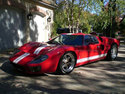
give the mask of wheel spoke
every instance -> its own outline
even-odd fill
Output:
[[[65,58],[64,60],[63,58],[62,62],[65,63],[67,63]]]
[[[69,62],[71,58],[72,57],[67,57],[67,61]]]
[[[68,66],[65,66],[65,67],[66,72],[69,68]]]
[[[73,64],[71,63],[73,62],[68,62],[67,64],[68,66]]]
[[[62,67],[64,71],[67,71],[69,68],[67,64],[64,64]]]
[[[67,64],[63,64],[62,67],[64,70],[66,66],[67,68]]]

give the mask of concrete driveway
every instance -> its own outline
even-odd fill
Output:
[[[116,61],[101,61],[95,62],[90,64],[75,68],[73,72],[71,74],[67,75],[66,75],[46,74],[34,76],[32,75],[26,75],[22,73],[18,72],[9,64],[8,59],[12,52],[7,52],[0,54],[0,94],[91,94],[125,94],[125,46],[120,46],[119,50],[118,59],[117,57]]]

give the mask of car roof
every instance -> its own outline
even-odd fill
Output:
[[[60,35],[90,35],[90,34],[78,33],[63,33]]]

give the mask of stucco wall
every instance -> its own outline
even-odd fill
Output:
[[[39,6],[38,8],[44,11],[46,15],[44,16],[38,14],[37,12],[33,13],[33,20],[31,20],[29,21],[30,35],[30,41],[32,41],[45,42],[49,40],[51,33],[51,26],[53,22],[53,10],[52,10],[45,8]],[[51,18],[51,22],[49,22],[46,20],[50,17]]]

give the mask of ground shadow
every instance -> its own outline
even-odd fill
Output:
[[[3,79],[1,79],[2,83],[0,83],[0,88],[1,88],[0,92],[2,92],[4,94],[9,94],[7,93],[12,94],[34,94],[32,93],[37,94],[89,94],[92,92],[84,91],[86,92],[82,91],[74,90],[62,88],[54,89],[49,89],[48,87],[44,87],[34,82],[32,84],[28,84],[28,85],[29,86],[25,87],[22,82],[18,82],[15,86],[14,84],[15,83],[13,83],[16,78],[9,76]],[[7,80],[9,80],[11,81],[7,83]]]

